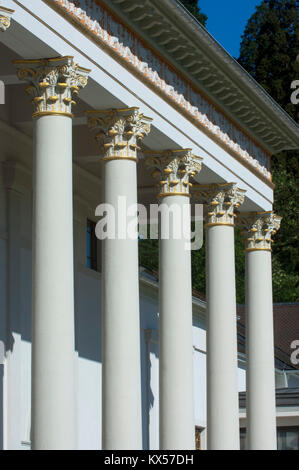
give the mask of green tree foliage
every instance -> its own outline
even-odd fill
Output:
[[[299,77],[299,63],[296,59],[299,53],[299,29],[298,14],[299,4],[298,0],[264,0],[249,20],[242,38],[239,62],[284,109],[292,118],[298,121],[298,106],[292,104],[290,99],[292,82]],[[273,249],[273,288],[275,301],[293,301],[299,298],[298,274],[299,270],[298,236],[299,222],[299,191],[298,178],[299,172],[298,151],[288,151],[273,156],[272,163],[273,181],[276,187],[274,210],[283,217],[281,228],[275,238],[275,243]]]
[[[292,81],[298,78],[299,68],[299,62],[295,60],[299,52],[299,35],[298,14],[299,2],[296,0],[264,0],[249,20],[242,38],[241,48],[239,62],[276,101],[295,119],[297,113],[296,106],[291,103],[290,96],[291,93],[290,88]]]
[[[139,245],[139,263],[142,267],[146,268],[151,271],[158,271],[159,267],[159,247],[158,240],[144,239],[146,240],[140,240]]]
[[[200,10],[200,8],[197,0],[180,0],[180,1],[190,12],[197,20],[205,26],[206,26],[207,18],[207,16],[203,13]]]

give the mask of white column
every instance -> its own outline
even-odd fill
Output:
[[[115,239],[107,238],[103,243],[102,339],[102,428],[102,445],[104,450],[129,450],[142,448],[140,330],[139,297],[138,229],[136,224],[134,240],[127,233],[129,223],[136,221],[137,187],[137,141],[149,133],[151,120],[139,113],[138,108],[111,110],[88,113],[90,127],[97,130],[97,136],[103,156],[104,172],[104,202],[114,208],[115,213],[116,227],[119,231]],[[127,216],[126,212],[129,207],[135,207],[135,215]],[[112,213],[108,218],[108,224],[112,228],[114,218]],[[100,229],[96,233],[100,237]]]
[[[72,122],[71,107],[74,97],[87,82],[87,72],[74,65],[72,58],[58,58],[45,61],[17,61],[18,77],[30,81],[27,91],[32,97],[35,108],[34,118],[35,146],[34,156],[33,247],[33,300],[32,339],[32,450],[71,450],[76,448],[75,374],[74,315],[73,225],[72,178]]]
[[[154,176],[160,176],[161,192],[159,196],[161,220],[160,230],[159,323],[159,389],[160,423],[159,433],[161,450],[186,450],[195,448],[195,432],[193,370],[192,304],[191,252],[189,244],[191,228],[190,209],[189,178],[201,170],[201,159],[193,156],[190,150],[167,151],[150,157],[147,163],[155,168]]]
[[[200,193],[202,201],[206,203],[208,207],[206,230],[207,260],[207,343],[207,416],[208,450],[238,450],[240,446],[239,422],[238,387],[237,318],[236,313],[235,266],[234,237],[234,208],[239,206],[244,200],[244,192],[237,188],[235,184],[226,184],[222,185],[214,185],[206,188],[202,187]]]
[[[11,18],[14,12],[15,11],[2,6],[0,6],[0,32],[5,32],[10,27],[11,23]]]
[[[247,332],[246,342],[247,346],[247,441],[249,450],[277,450],[276,424],[275,379],[274,348],[273,315],[272,282],[271,249],[271,236],[279,229],[281,218],[270,212],[250,215],[244,219],[246,226],[246,298]]]

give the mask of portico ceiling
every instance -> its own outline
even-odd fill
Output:
[[[299,149],[299,127],[265,91],[222,47],[208,32],[182,5],[178,0],[100,0],[150,44],[209,98],[227,115],[272,154],[288,149]]]

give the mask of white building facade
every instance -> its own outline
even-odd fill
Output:
[[[214,450],[240,448],[239,392],[247,391],[247,436],[249,449],[276,449],[276,423],[271,264],[271,243],[282,219],[273,212],[273,184],[271,180],[271,155],[285,149],[299,148],[298,127],[193,18],[176,0],[130,1],[2,0],[0,11],[0,79],[5,87],[5,102],[0,105],[0,338],[5,348],[0,403],[3,449],[192,449],[195,445],[195,428],[202,430],[202,447]],[[102,202],[110,204],[121,218],[120,197],[132,204],[154,205],[158,198],[160,204],[193,207],[195,203],[203,204],[207,245],[207,304],[192,296],[190,251],[185,249],[185,239],[160,240],[159,294],[156,281],[138,266],[138,239],[109,239],[101,243],[93,238],[96,209]],[[234,231],[239,222],[244,228],[246,265],[247,365],[238,353],[234,248]],[[182,228],[190,227],[190,210]]]

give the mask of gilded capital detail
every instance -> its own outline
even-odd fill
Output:
[[[76,98],[80,90],[87,85],[89,70],[85,69],[74,63],[73,57],[62,57],[46,59],[30,60],[19,60],[14,62],[17,68],[18,79],[29,82],[26,92],[32,99],[32,103],[34,108],[33,118],[52,114],[73,117],[72,110],[72,106],[76,105]]]
[[[10,27],[11,23],[11,18],[14,12],[14,10],[8,9],[4,7],[0,6],[0,32],[4,32]]]
[[[95,137],[100,147],[103,156],[102,161],[113,160],[130,160],[137,161],[137,153],[140,149],[137,143],[150,133],[152,119],[145,116],[139,112],[139,108],[133,106],[133,108],[100,110],[98,111],[87,111],[88,125],[90,129],[96,132]]]
[[[237,187],[237,183],[228,183],[226,184],[213,184],[205,186],[201,185],[196,188],[195,197],[198,202],[206,205],[206,227],[220,225],[235,226],[235,217],[236,219],[235,209],[238,209],[245,199],[245,191]]]
[[[246,213],[240,214],[240,224],[244,229],[243,233],[245,241],[245,251],[255,251],[259,250],[270,251],[273,243],[272,236],[276,234],[280,227],[282,217],[277,216],[274,212],[270,211],[268,212]]]
[[[146,159],[146,165],[153,169],[152,177],[160,180],[159,182],[160,192],[158,196],[159,198],[169,196],[181,195],[190,197],[190,189],[193,185],[189,180],[202,170],[202,158],[193,155],[191,149],[180,149],[178,150],[155,151],[144,152]]]

